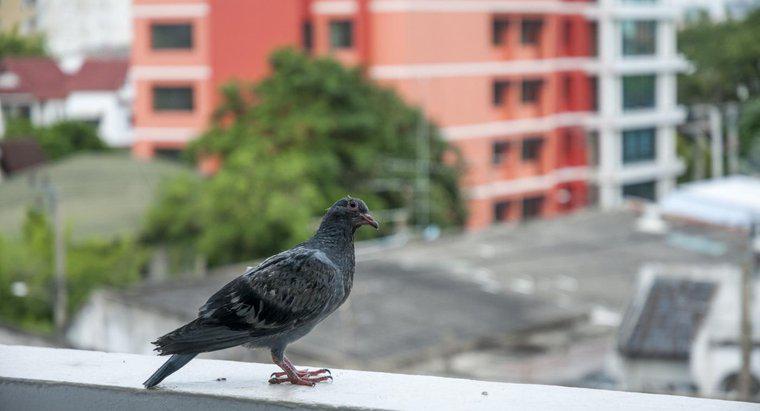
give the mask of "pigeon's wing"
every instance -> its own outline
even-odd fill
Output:
[[[232,330],[247,330],[252,337],[269,335],[281,332],[313,319],[321,313],[334,295],[335,285],[340,271],[322,251],[300,247],[273,256],[226,285],[211,297],[199,311],[199,319],[204,323],[210,325],[220,325]]]

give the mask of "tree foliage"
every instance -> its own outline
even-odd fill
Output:
[[[408,106],[394,93],[367,80],[359,69],[346,68],[330,58],[311,58],[294,50],[280,50],[270,58],[271,75],[255,86],[232,83],[222,89],[222,101],[214,115],[214,125],[189,149],[193,156],[216,155],[223,157],[222,169],[210,179],[198,183],[185,179],[165,185],[160,200],[149,215],[145,238],[153,241],[186,242],[190,239],[209,259],[212,264],[245,260],[269,254],[306,238],[313,229],[315,221],[333,201],[348,194],[363,197],[373,210],[405,208],[415,210],[414,170],[420,126],[429,131],[430,155],[433,172],[431,176],[431,221],[444,226],[462,224],[465,211],[458,190],[459,158],[441,138],[435,126],[428,124],[419,110]]]
[[[679,34],[679,49],[694,66],[694,71],[683,76],[679,81],[680,99],[686,103],[718,103],[743,100],[748,97],[760,97],[760,32],[760,8],[742,20],[728,20],[721,22],[714,22],[704,19],[685,28]]]
[[[52,328],[53,290],[53,230],[44,213],[31,208],[27,213],[21,239],[13,239],[0,235],[0,312],[0,320],[20,325],[25,328],[48,331]],[[133,283],[141,278],[141,271],[148,261],[148,252],[134,241],[125,239],[111,241],[91,240],[81,243],[67,242],[67,288],[69,299],[68,312],[74,312],[95,288],[106,286],[118,287]],[[19,294],[12,291],[21,286],[26,292]]]
[[[10,56],[45,56],[44,40],[42,36],[38,35],[28,36],[22,36],[16,27],[10,31],[0,32],[0,59]]]
[[[64,120],[48,126],[34,126],[28,120],[20,119],[9,120],[5,134],[5,138],[23,138],[30,137],[35,139],[49,159],[58,160],[74,153],[85,151],[103,151],[107,148],[92,125],[84,122],[72,120]]]

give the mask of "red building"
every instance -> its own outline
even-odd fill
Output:
[[[285,45],[299,45],[318,55],[331,55],[345,63],[363,65],[370,77],[397,90],[411,104],[419,105],[440,126],[446,139],[462,151],[468,168],[463,181],[470,209],[469,228],[480,228],[495,222],[554,215],[586,205],[588,198],[587,135],[595,136],[598,64],[597,54],[598,3],[590,1],[456,0],[205,0],[135,0],[135,39],[132,70],[137,86],[135,109],[136,139],[134,153],[147,158],[157,151],[179,149],[205,128],[217,98],[214,90],[230,79],[258,80],[266,73],[266,57],[273,49]]]

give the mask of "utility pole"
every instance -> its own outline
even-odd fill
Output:
[[[741,308],[740,331],[741,363],[738,385],[739,398],[744,401],[751,401],[752,397],[752,386],[751,359],[753,346],[752,335],[753,331],[752,316],[752,290],[756,280],[757,258],[755,251],[755,240],[758,233],[757,229],[758,222],[756,217],[752,216],[748,233],[747,247],[748,255],[741,274],[740,295]]]
[[[421,99],[420,118],[418,126],[417,147],[417,155],[416,192],[415,200],[418,212],[418,224],[423,230],[430,224],[430,200],[429,196],[430,184],[430,142],[428,126],[425,114],[425,104],[427,100],[428,82],[423,77],[418,80]]]
[[[60,207],[60,200],[58,192],[54,186],[48,181],[45,185],[45,190],[47,195],[54,228],[54,268],[55,278],[54,301],[54,321],[56,329],[60,336],[63,330],[66,321],[67,301],[67,294],[65,269],[66,261],[64,237],[62,227],[62,219]]]
[[[718,106],[712,104],[709,108],[709,117],[711,140],[711,174],[712,178],[719,178],[723,176],[723,136],[721,112]]]
[[[728,174],[733,175],[739,173],[739,159],[738,153],[739,149],[738,124],[739,111],[737,103],[729,103],[726,108],[727,138]]]

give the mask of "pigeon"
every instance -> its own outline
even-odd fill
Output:
[[[339,200],[328,209],[313,237],[294,247],[266,259],[227,284],[209,298],[199,310],[198,318],[152,342],[159,355],[172,355],[143,385],[147,388],[153,387],[188,363],[198,354],[243,345],[252,348],[266,348],[270,350],[273,363],[284,371],[272,373],[269,380],[271,384],[289,383],[294,385],[313,386],[318,382],[333,380],[328,369],[298,370],[284,354],[288,345],[304,336],[345,302],[352,288],[355,267],[354,234],[361,226],[368,225],[378,229],[379,225],[370,213],[364,201],[350,196]]]

